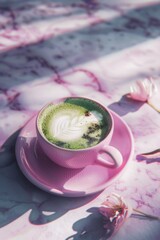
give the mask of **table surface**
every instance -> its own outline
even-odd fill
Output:
[[[64,1],[60,0],[37,1],[1,0],[0,5],[0,145],[1,149],[0,154],[0,235],[2,240],[60,240],[75,239],[98,240],[107,239],[103,224],[97,210],[100,204],[105,200],[106,196],[114,192],[123,197],[132,207],[160,217],[160,158],[140,161],[136,158],[140,153],[152,151],[159,148],[160,115],[147,104],[130,100],[126,96],[131,86],[135,81],[153,76],[158,83],[160,75],[160,37],[160,1],[142,0],[82,0],[68,0]],[[19,131],[24,125],[44,104],[55,99],[68,96],[86,96],[97,100],[117,113],[128,125],[132,132],[135,144],[134,155],[130,162],[127,170],[108,187],[101,192],[86,197],[70,198],[59,196],[45,192],[34,185],[23,175],[18,166],[15,155],[15,144]],[[131,215],[115,235],[112,240],[158,240],[160,235],[160,222]]]

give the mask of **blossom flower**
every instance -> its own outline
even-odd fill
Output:
[[[160,112],[160,110],[155,107],[151,102],[151,100],[158,91],[158,89],[155,83],[152,78],[147,78],[143,80],[138,80],[135,84],[130,87],[130,92],[127,96],[132,99],[135,100],[148,103],[148,104],[158,112]]]
[[[136,84],[131,86],[130,89],[130,96],[131,98],[139,101],[146,102],[150,99],[157,90],[157,87],[153,81],[153,79],[149,78],[151,79],[145,79],[141,81],[140,80],[136,82]]]
[[[105,222],[104,228],[108,229],[106,230],[108,231],[112,231],[112,233],[118,230],[125,220],[126,219],[130,216],[131,212],[131,210],[130,206],[126,204],[122,197],[114,193],[113,193],[109,196],[107,196],[106,200],[102,203],[99,209],[100,213],[104,216]]]
[[[148,218],[152,220],[158,220],[159,222],[160,218],[159,217],[144,213],[144,212],[139,210],[139,209],[132,208],[129,204],[126,203],[122,197],[117,194],[113,193],[112,194],[106,197],[106,199],[101,205],[99,209],[99,212],[103,215],[105,224],[104,223],[104,228],[105,228],[107,232],[107,236],[109,236],[109,237],[119,229],[128,217],[130,217],[131,214],[136,213],[137,216],[142,216],[140,217]]]

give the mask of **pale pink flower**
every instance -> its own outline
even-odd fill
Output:
[[[139,80],[136,83],[130,87],[130,92],[127,96],[127,97],[138,101],[145,102],[149,105],[155,110],[158,112],[160,112],[160,108],[156,106],[152,103],[155,101],[156,98],[158,102],[158,95],[159,97],[157,85],[156,84],[152,78],[147,78],[149,79]]]
[[[152,78],[148,78],[150,79],[139,80],[133,85],[130,87],[130,92],[129,97],[136,100],[144,102],[150,101],[149,100],[153,95],[154,94],[157,92],[157,87],[155,83]]]
[[[130,215],[136,213],[137,216],[142,216],[140,217],[148,218],[152,220],[156,220],[160,221],[160,218],[157,216],[152,215],[145,213],[142,211],[138,209],[132,208],[129,204],[125,202],[123,198],[117,194],[113,193],[112,194],[106,197],[106,199],[101,205],[99,209],[99,212],[103,215],[104,219],[104,228],[106,229],[107,235],[108,236],[110,237],[111,236],[119,229],[128,217],[130,217]]]
[[[104,227],[108,230],[109,228],[112,229],[114,228],[114,232],[118,230],[119,228],[123,223],[130,215],[131,214],[131,210],[130,206],[126,204],[122,197],[114,193],[113,193],[109,196],[107,196],[106,200],[102,203],[99,209],[100,213],[104,216],[105,223]]]

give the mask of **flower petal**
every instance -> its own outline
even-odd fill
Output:
[[[130,87],[130,92],[129,97],[135,100],[141,101],[144,102],[148,102],[148,101],[153,95],[157,90],[157,87],[155,83],[152,78],[148,78],[150,79],[139,80],[133,85]]]

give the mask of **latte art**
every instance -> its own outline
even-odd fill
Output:
[[[87,148],[93,146],[97,144],[102,140],[105,133],[106,133],[107,127],[105,120],[103,111],[98,111],[99,109],[94,108],[90,108],[89,102],[86,104],[77,104],[77,102],[71,101],[67,101],[63,102],[56,105],[52,104],[50,105],[43,111],[39,120],[39,124],[41,127],[41,131],[47,140],[56,145],[64,148],[71,149],[80,149]]]
[[[79,111],[75,110],[72,109],[72,110],[69,115],[68,111],[65,111],[63,110],[59,112],[53,116],[52,117],[50,121],[51,121],[50,130],[50,134],[56,139],[67,142],[69,141],[73,141],[77,140],[83,136],[87,130],[90,125],[94,123],[97,124],[98,124],[98,119],[92,114],[90,114],[87,118],[85,115],[83,116],[80,115]]]

